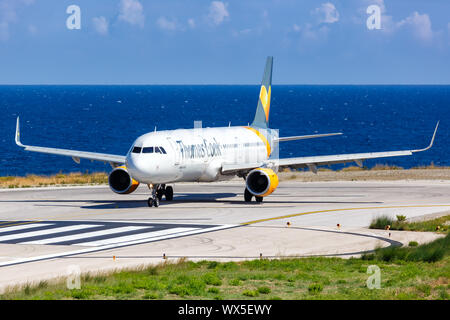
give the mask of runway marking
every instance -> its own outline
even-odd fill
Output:
[[[0,233],[4,233],[14,231],[27,229],[40,227],[45,226],[50,226],[54,224],[45,224],[39,223],[41,224],[25,224],[21,225],[4,227],[0,228]]]
[[[0,262],[0,267],[36,261],[65,257],[128,246],[146,243],[207,232],[215,231],[239,226],[237,225],[210,225],[188,224],[146,223],[141,223],[122,221],[118,222],[102,221],[46,221],[43,223],[36,223],[47,229],[36,232],[19,232],[10,231],[11,235],[0,237],[0,244],[3,237],[3,243],[23,245],[31,244],[36,245],[65,245],[67,249],[77,245],[78,248],[45,255],[23,258],[15,258],[12,260]],[[74,229],[81,226],[102,229],[90,232],[86,232]],[[66,234],[59,234],[55,237],[55,233],[51,230],[65,230]],[[50,223],[57,225],[52,228],[44,227]],[[30,233],[35,238],[30,238]],[[58,223],[62,227],[58,227]]]
[[[4,236],[0,236],[0,242],[1,242],[23,238],[29,238],[43,235],[47,235],[52,234],[78,230],[83,229],[96,227],[99,225],[90,225],[84,224],[86,225],[77,225],[62,227],[58,228],[46,229],[39,231],[34,231],[28,232],[9,235]]]
[[[90,242],[78,243],[78,245],[83,246],[100,246],[113,244],[117,243],[130,241],[144,239],[149,239],[157,237],[166,235],[170,235],[183,232],[197,230],[200,228],[174,228],[172,229],[152,232],[126,236],[115,238]]]
[[[21,244],[57,244],[57,243],[83,239],[96,237],[104,235],[112,235],[118,233],[122,233],[130,231],[133,231],[141,229],[147,229],[150,227],[134,226],[129,227],[123,227],[105,230],[82,233],[77,234],[68,236],[64,236],[46,239],[33,241],[23,242],[18,243]]]
[[[2,222],[0,225],[0,230],[4,230],[2,229],[8,227],[13,226],[22,225],[36,223],[40,222],[42,220],[34,220],[32,221],[21,222],[19,221],[12,221]]]
[[[275,217],[260,219],[241,223],[241,225],[248,225],[258,223],[275,220],[279,220],[289,218],[305,215],[318,213],[333,212],[341,211],[362,210],[382,209],[399,208],[409,208],[432,207],[450,207],[450,205],[406,205],[402,206],[394,206],[374,207],[370,207],[348,208],[334,209],[320,210],[307,212],[297,213],[286,215]]]

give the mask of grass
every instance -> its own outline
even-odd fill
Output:
[[[91,185],[102,184],[108,183],[108,174],[100,172],[94,173],[81,173],[76,173],[63,174],[61,173],[53,175],[48,176],[32,175],[28,175],[24,177],[14,177],[12,176],[0,177],[0,188],[17,188],[38,187],[62,185],[83,185],[87,184]]]
[[[445,236],[429,243],[418,246],[416,242],[412,246],[410,242],[409,247],[391,247],[379,249],[376,249],[374,253],[362,255],[362,260],[372,260],[388,262],[394,261],[399,262],[436,262],[441,260],[450,254],[450,232]]]
[[[376,164],[376,165],[370,168],[363,166],[364,167],[354,166],[348,166],[341,169],[340,171],[345,172],[359,171],[368,170],[374,171],[383,170],[403,170],[405,169],[399,166],[384,164]]]
[[[6,290],[0,299],[168,299],[330,299],[449,299],[450,275],[449,236],[427,244],[414,247],[376,249],[375,253],[358,258],[347,259],[323,257],[313,257],[298,259],[261,259],[249,261],[223,263],[212,261],[191,262],[183,259],[171,262],[166,261],[160,265],[99,275],[84,275],[81,279],[81,290],[68,290],[63,280],[54,283],[42,282],[33,286],[29,285],[19,288]],[[369,265],[378,265],[381,273],[381,289],[368,289],[366,285],[369,276],[367,272]]]
[[[450,215],[448,215],[433,219],[429,220],[414,222],[407,222],[403,215],[397,215],[397,219],[395,220],[389,216],[383,215],[373,219],[369,227],[369,228],[374,229],[385,229],[388,225],[390,230],[414,231],[433,232],[438,231],[436,232],[445,233],[449,231],[450,223]]]

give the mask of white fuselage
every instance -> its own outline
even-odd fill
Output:
[[[267,159],[271,152],[271,140],[277,136],[276,130],[255,129],[250,127],[221,127],[217,128],[203,128],[156,131],[140,136],[134,143],[126,157],[126,166],[133,178],[141,183],[152,184],[159,184],[175,182],[195,182],[199,181],[210,182],[233,177],[221,175],[221,168],[223,164],[237,164],[261,162]]]

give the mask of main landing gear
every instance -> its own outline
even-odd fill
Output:
[[[244,192],[244,198],[245,202],[251,202],[252,200],[253,195],[250,192],[247,188],[246,188]],[[257,203],[259,203],[263,202],[263,197],[257,196],[255,196],[255,199]]]
[[[173,189],[171,186],[167,186],[164,184],[158,184],[156,185],[149,185],[149,189],[151,190],[151,196],[148,200],[147,202],[149,207],[158,207],[163,196],[165,196],[165,200],[168,201],[172,201],[173,199]]]

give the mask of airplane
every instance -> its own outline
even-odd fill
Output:
[[[168,130],[151,132],[138,137],[134,142],[126,155],[117,155],[23,145],[20,140],[19,116],[17,119],[15,141],[17,145],[27,151],[37,152],[71,157],[78,165],[82,158],[110,163],[112,170],[109,174],[108,181],[110,189],[117,194],[129,194],[136,190],[140,183],[147,184],[151,192],[147,202],[149,207],[158,207],[163,196],[167,202],[173,200],[173,187],[169,185],[179,182],[211,182],[230,179],[236,176],[241,177],[245,180],[244,198],[245,202],[251,202],[254,196],[256,202],[261,203],[264,197],[268,196],[275,191],[279,183],[277,173],[279,169],[290,168],[307,168],[316,174],[318,166],[355,162],[361,168],[364,160],[379,158],[410,155],[427,150],[432,147],[439,124],[437,123],[430,144],[422,149],[318,156],[278,158],[278,147],[281,142],[341,135],[343,133],[332,133],[296,136],[279,137],[278,130],[269,128],[269,115],[271,99],[271,89],[273,62],[273,57],[269,56],[266,61],[255,117],[251,125],[221,127]]]

